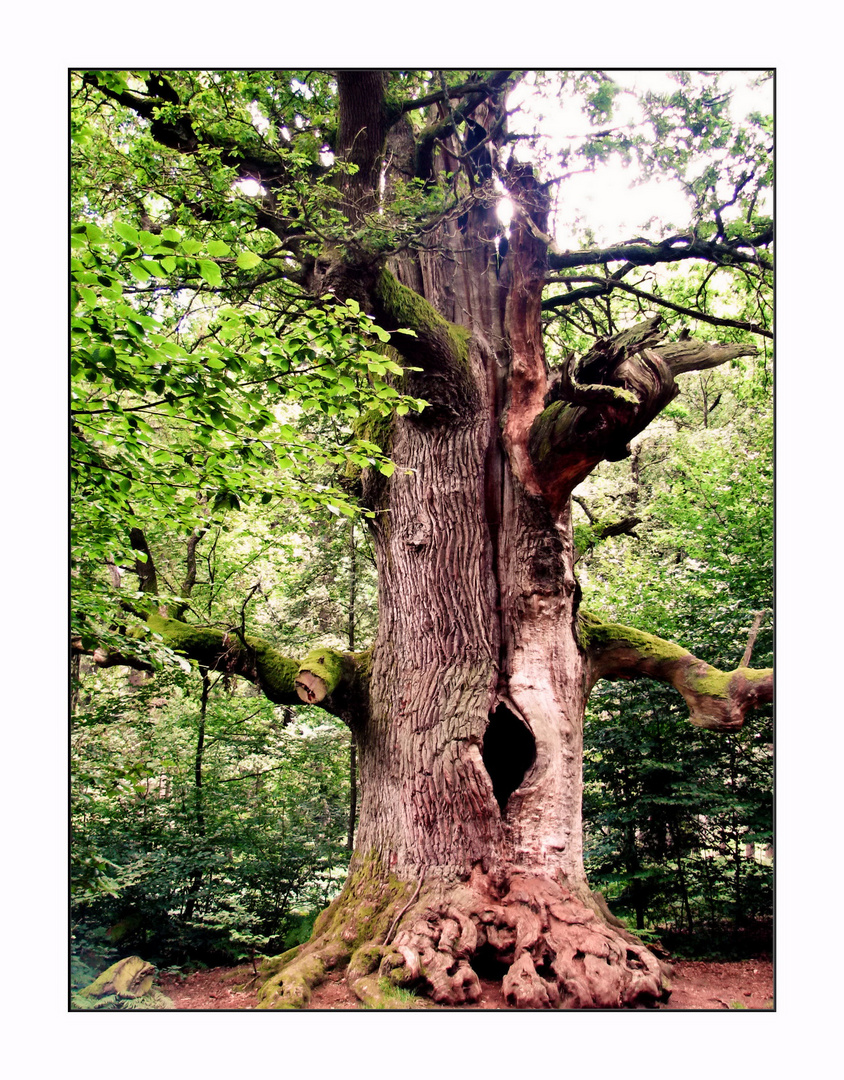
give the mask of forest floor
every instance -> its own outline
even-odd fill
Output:
[[[667,1004],[660,1005],[659,1010],[690,1010],[771,1009],[773,1005],[773,965],[768,959],[752,959],[734,962],[674,961],[673,991]],[[257,1004],[257,990],[248,986],[252,973],[250,967],[218,968],[204,970],[182,976],[167,974],[160,978],[158,986],[173,1002],[177,1010],[254,1010]],[[308,1009],[326,1011],[362,1009],[361,1005],[346,985],[343,972],[330,974],[327,981],[314,990]],[[497,1010],[508,1009],[503,997],[500,982],[481,979],[482,997],[478,1003],[460,1008],[472,1010]],[[420,998],[418,1005],[397,1005],[395,1008],[438,1009],[433,1003]]]

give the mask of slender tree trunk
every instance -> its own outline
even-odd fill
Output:
[[[356,572],[355,521],[349,522],[349,557],[350,561],[349,582],[348,637],[348,652],[354,652],[356,647],[356,587],[357,583]],[[357,814],[357,752],[354,732],[349,740],[349,808],[347,838],[347,850],[354,851],[354,837]]]
[[[632,822],[627,825],[625,842],[626,848],[626,869],[630,882],[630,886],[636,919],[636,930],[642,930],[645,926],[646,907],[640,874],[641,865],[636,844],[636,828]]]
[[[348,826],[347,833],[347,850],[354,851],[354,838],[357,813],[357,757],[355,739],[354,735],[351,735],[349,745],[349,784],[350,788]]]
[[[78,707],[81,688],[81,654],[75,653],[71,658],[70,703],[70,709],[71,715],[75,715],[77,711]]]
[[[204,841],[206,831],[203,798],[203,762],[207,708],[210,691],[210,680],[207,668],[201,668],[202,684],[197,740],[194,758],[194,799],[196,834],[198,840]],[[193,916],[203,878],[202,869],[198,867],[192,872],[188,890],[184,913],[185,920],[190,920]]]
[[[682,910],[686,919],[687,929],[691,934],[694,930],[694,922],[689,897],[685,870],[685,866],[679,854],[678,853],[677,864],[677,868],[678,880],[681,897]]]

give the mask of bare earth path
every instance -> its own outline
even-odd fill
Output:
[[[746,960],[738,962],[676,961],[671,999],[660,1010],[682,1010],[771,1009],[773,1000],[773,974],[771,961],[766,960]],[[247,967],[210,969],[191,974],[182,979],[171,975],[161,976],[159,987],[173,1002],[177,1010],[253,1010],[257,1003],[256,991],[248,986],[252,971]],[[313,1010],[353,1010],[362,1007],[347,988],[341,973],[331,977],[315,991],[308,1007]],[[475,1006],[465,1006],[459,1011],[507,1009],[498,983],[482,979],[483,997]],[[428,1003],[420,1003],[421,1008],[438,1008]]]

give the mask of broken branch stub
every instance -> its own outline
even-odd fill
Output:
[[[308,704],[317,704],[334,693],[342,683],[352,683],[357,671],[357,663],[354,655],[342,653],[326,647],[314,649],[304,658],[294,679],[294,688],[300,700]]]
[[[308,704],[313,704],[322,701],[327,695],[328,691],[324,680],[309,671],[300,671],[294,682],[295,689],[300,700]]]

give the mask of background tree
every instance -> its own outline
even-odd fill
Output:
[[[94,179],[79,206],[77,281],[80,391],[75,409],[79,494],[87,497],[84,617],[74,640],[101,664],[151,664],[179,652],[208,670],[246,677],[279,706],[307,700],[343,718],[356,737],[362,786],[356,849],[347,885],[317,923],[312,940],[268,967],[265,1006],[300,1004],[329,967],[347,964],[350,984],[365,1001],[378,994],[379,979],[424,987],[436,1000],[453,1005],[478,998],[478,970],[502,970],[505,997],[518,1006],[611,1006],[658,1000],[666,990],[659,961],[615,920],[585,881],[581,842],[582,723],[587,697],[597,679],[648,676],[678,689],[696,726],[735,732],[750,708],[771,698],[771,671],[741,664],[723,671],[676,644],[584,612],[574,567],[570,495],[602,460],[622,460],[630,442],[676,398],[679,376],[757,353],[746,334],[769,337],[766,297],[772,232],[763,197],[770,178],[770,126],[762,115],[736,127],[717,75],[679,73],[676,94],[645,100],[644,130],[607,128],[617,88],[601,71],[556,75],[547,81],[580,102],[591,129],[561,152],[562,178],[540,174],[519,146],[543,155],[539,136],[512,123],[510,94],[525,72],[85,72],[74,81],[80,169]],[[193,535],[216,513],[280,497],[353,514],[349,498],[306,482],[280,484],[277,471],[314,460],[344,466],[368,516],[378,565],[379,623],[373,650],[355,654],[320,645],[294,661],[240,620],[221,626],[192,614],[190,573],[177,594],[161,587],[145,520],[165,513]],[[557,251],[549,231],[550,200],[574,163],[591,168],[615,154],[637,157],[645,171],[669,171],[686,183],[693,207],[690,227],[603,246]],[[754,318],[729,317],[710,308],[710,278],[700,281],[692,308],[633,278],[642,268],[689,261],[741,279]],[[615,291],[668,312],[701,316],[727,343],[682,334],[669,341],[660,315],[632,322],[611,305]],[[329,446],[280,423],[278,388],[285,399],[336,422]],[[558,331],[564,349],[552,374],[543,344],[544,319],[563,315],[579,332]],[[115,580],[123,563],[140,587],[116,601],[100,563]],[[227,299],[202,322],[188,305],[209,294]],[[506,231],[496,210],[505,194],[513,211]],[[585,289],[572,288],[582,267],[593,270]],[[352,441],[338,425],[359,417]]]
[[[76,666],[72,728],[72,897],[74,985],[87,985],[99,970],[132,950],[160,965],[223,962],[290,947],[307,937],[314,919],[343,882],[355,820],[355,768],[346,726],[312,706],[274,706],[251,683],[193,665],[132,673],[127,682],[124,668],[102,669],[84,657]],[[166,528],[149,532],[160,580],[179,582],[191,561],[190,610],[210,620],[242,621],[295,650],[316,637],[346,645],[352,618],[358,641],[369,643],[374,631],[371,553],[351,519],[329,513],[287,514],[284,519],[247,510],[226,513],[193,544],[168,535]]]
[[[667,637],[678,633],[681,625],[693,651],[714,656],[725,665],[737,659],[753,634],[754,663],[771,663],[772,552],[771,385],[763,356],[753,370],[715,371],[663,413],[663,418],[635,441],[631,460],[598,468],[576,496],[574,534],[581,551],[577,566],[586,601],[624,622],[646,622]],[[720,951],[759,945],[756,920],[772,910],[771,830],[772,826],[771,729],[764,709],[752,726],[715,741],[694,729],[678,729],[677,703],[670,693],[652,684],[635,684],[620,695],[616,686],[597,687],[587,708],[584,811],[589,878],[631,915],[637,925],[680,929],[682,936],[660,930],[662,942]],[[725,923],[744,932],[726,937]],[[638,577],[639,589],[624,587]]]

